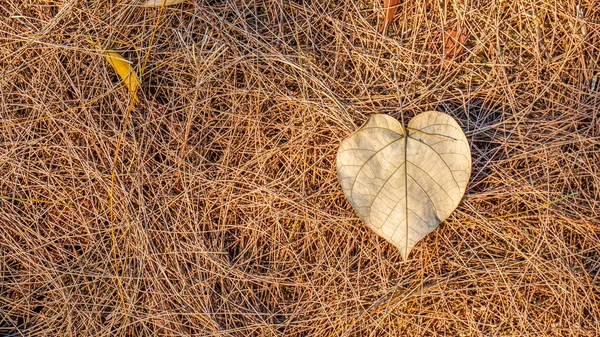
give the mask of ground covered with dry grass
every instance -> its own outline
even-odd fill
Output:
[[[600,330],[600,14],[595,1],[403,1],[386,35],[378,33],[384,11],[379,1],[289,0],[197,0],[163,9],[144,9],[126,1],[46,0],[0,1],[0,336],[597,336]],[[405,262],[397,250],[362,224],[341,191],[334,169],[337,145],[372,113],[386,113],[404,121],[429,108],[445,112],[458,120],[472,145],[473,172],[466,196],[450,218],[417,245]],[[142,73],[140,103],[130,109],[128,90],[91,41],[120,52]],[[442,32],[458,25],[466,29],[465,50],[453,60],[445,60]]]

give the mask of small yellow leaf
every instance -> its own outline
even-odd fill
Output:
[[[130,91],[132,95],[133,102],[138,103],[137,92],[140,85],[140,80],[136,72],[131,63],[118,53],[110,50],[105,50],[104,52],[105,58],[107,61],[115,70]]]
[[[157,7],[168,6],[182,3],[188,0],[149,0],[140,6],[145,7]]]

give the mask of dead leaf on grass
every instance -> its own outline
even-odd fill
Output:
[[[464,50],[464,44],[466,40],[467,36],[467,30],[459,26],[455,29],[449,29],[445,31],[443,35],[444,45],[444,54],[445,60],[451,60],[459,56]]]
[[[188,1],[186,0],[149,0],[140,6],[143,7],[156,7],[169,6],[178,4]]]
[[[123,56],[118,53],[114,51],[109,50],[105,50],[104,53],[105,58],[110,65],[112,66],[123,81],[131,93],[134,103],[138,102],[137,92],[140,86],[140,80],[137,74],[130,61],[126,60]]]
[[[398,8],[398,4],[400,3],[400,0],[383,0],[383,7],[385,11],[385,15],[383,23],[381,29],[381,33],[385,33],[389,25],[393,20]]]
[[[336,165],[338,175],[343,191],[361,219],[380,236],[398,248],[405,260],[415,244],[434,229],[453,212],[464,195],[471,172],[471,153],[467,138],[457,122],[450,115],[430,110],[412,118],[405,129],[395,118],[381,114],[372,115],[363,126],[341,143],[337,155]]]

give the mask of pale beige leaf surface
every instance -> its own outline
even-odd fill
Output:
[[[465,192],[471,171],[471,155],[469,145],[465,135],[456,121],[450,115],[430,110],[412,118],[405,129],[395,118],[382,114],[372,115],[363,126],[341,143],[337,155],[337,171],[343,191],[362,220],[379,235],[397,247],[405,260],[417,242],[433,230],[455,210]]]
[[[138,102],[137,93],[141,83],[139,78],[136,72],[131,63],[118,53],[110,50],[105,50],[104,53],[105,58],[110,65],[112,66],[123,81],[131,93],[134,103]]]
[[[154,7],[169,6],[182,3],[188,1],[186,0],[149,0],[140,6],[145,7]]]

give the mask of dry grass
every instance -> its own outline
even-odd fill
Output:
[[[530,1],[404,1],[386,36],[377,33],[383,12],[379,1],[290,0],[197,0],[165,9],[145,9],[115,1],[57,0],[3,0],[0,5],[0,336],[451,336],[597,336],[600,332],[600,6],[592,0]],[[379,111],[405,120],[429,108],[449,113],[461,123],[471,141],[474,165],[468,192],[454,215],[414,249],[408,261],[360,222],[341,192],[333,165],[338,144],[371,114]],[[125,54],[139,69],[144,65],[141,104],[128,111],[128,92],[100,53],[85,41],[90,38]],[[458,24],[467,29],[466,52],[454,61],[444,61],[442,31]],[[581,3],[584,18],[577,18],[576,3]]]

